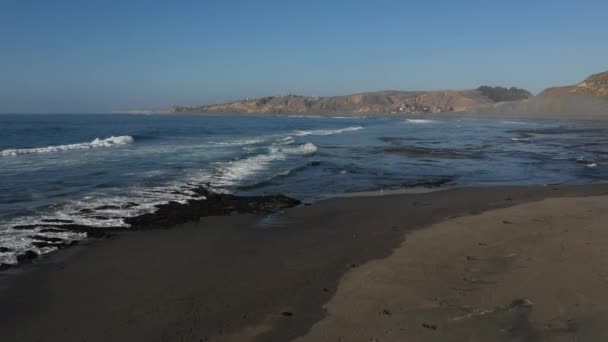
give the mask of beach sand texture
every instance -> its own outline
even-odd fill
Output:
[[[316,324],[306,336],[295,340],[299,342],[316,341],[603,341],[608,335],[608,195],[599,197],[551,199],[449,220],[412,233],[389,258],[373,261],[349,272],[341,281],[336,294],[327,305],[328,317]]]

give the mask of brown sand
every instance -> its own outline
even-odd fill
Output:
[[[598,258],[606,245],[593,228],[605,220],[599,199],[564,199],[559,201],[561,211],[543,203],[544,214],[536,207],[518,207],[493,218],[499,221],[477,226],[463,224],[487,217],[470,215],[551,197],[608,195],[608,184],[567,187],[532,187],[464,188],[426,194],[339,198],[290,209],[269,219],[253,215],[208,218],[171,229],[127,233],[113,239],[92,241],[89,245],[65,250],[28,266],[0,274],[0,341],[289,341],[306,334],[317,321],[307,340],[316,340],[314,336],[326,336],[332,340],[390,340],[401,327],[421,337],[444,338],[451,331],[464,337],[472,328],[484,337],[516,321],[514,336],[540,336],[555,332],[595,333],[600,322],[605,276]],[[406,234],[456,216],[466,216],[416,233]],[[510,309],[508,305],[518,297],[534,302],[530,308],[524,300]],[[568,232],[554,225],[565,220],[570,223]],[[545,256],[556,263],[535,264]],[[389,258],[394,249],[399,246],[407,234],[408,241]],[[462,323],[450,323],[449,319],[461,316]],[[328,317],[322,306],[330,300]],[[573,249],[589,241],[592,247]],[[345,279],[335,293],[341,277],[349,271]],[[581,306],[580,311],[571,311],[574,304]],[[529,225],[531,217],[541,221]],[[577,284],[578,292],[567,292]],[[412,254],[400,255],[410,248]],[[486,314],[478,310],[494,310]]]
[[[314,341],[605,341],[608,337],[608,196],[601,197],[552,199],[445,221],[424,230],[413,232],[389,258],[370,262],[348,273],[340,283],[336,294],[327,306],[329,315],[297,342]]]

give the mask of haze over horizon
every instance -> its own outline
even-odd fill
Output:
[[[549,86],[573,84],[594,73],[606,70],[608,23],[605,19],[608,3],[604,1],[514,1],[499,4],[474,1],[438,1],[433,3],[393,1],[316,1],[299,2],[273,1],[182,1],[176,2],[146,1],[43,1],[10,0],[0,3],[0,76],[0,113],[75,112],[109,112],[122,109],[158,109],[178,105],[202,105],[245,98],[291,93],[315,96],[327,96],[388,89],[408,90],[464,89],[486,84],[522,87],[536,93]]]

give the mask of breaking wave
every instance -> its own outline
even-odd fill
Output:
[[[318,149],[314,144],[310,143],[306,143],[299,146],[292,148],[288,148],[281,150],[283,151],[291,154],[310,155],[316,153]]]
[[[233,161],[216,163],[215,168],[212,175],[207,176],[213,186],[222,187],[229,187],[241,185],[242,183],[258,173],[268,170],[273,162],[278,162],[287,159],[289,155],[301,155],[305,156],[315,154],[318,148],[313,143],[305,143],[301,145],[293,147],[277,147],[275,146],[268,148],[268,152],[264,154],[260,154],[245,158]]]
[[[298,136],[307,136],[314,135],[321,136],[337,134],[361,130],[364,128],[361,126],[354,126],[352,127],[348,127],[340,129],[328,130],[321,130],[299,131],[295,131],[293,135]]]
[[[112,136],[110,137],[101,139],[97,138],[90,142],[86,143],[81,143],[61,145],[43,147],[18,149],[9,149],[0,151],[0,156],[5,157],[22,155],[27,154],[36,154],[51,153],[75,150],[85,150],[97,148],[111,147],[129,144],[135,142],[132,136]]]
[[[436,122],[434,120],[424,119],[406,119],[406,123],[417,124],[425,124],[432,123]]]

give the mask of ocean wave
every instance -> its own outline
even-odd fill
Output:
[[[258,144],[264,142],[264,139],[260,138],[254,138],[250,139],[239,139],[231,141],[217,142],[212,143],[215,145],[222,146],[238,146],[251,145]]]
[[[286,136],[279,139],[278,138],[278,143],[282,145],[288,145],[293,143],[296,141],[290,136]]]
[[[321,130],[299,131],[295,131],[293,135],[300,136],[308,136],[312,135],[323,136],[343,133],[348,132],[356,131],[364,129],[362,126],[354,126],[352,127],[348,127],[340,129],[328,130]]]
[[[532,123],[522,122],[516,121],[502,121],[500,122],[504,124],[521,125],[525,125],[534,124]]]
[[[309,155],[316,153],[318,149],[317,146],[311,143],[306,143],[296,147],[290,148],[285,148],[281,150],[281,151],[292,154]]]
[[[5,157],[22,155],[27,154],[38,154],[59,152],[77,150],[85,150],[97,148],[111,147],[129,144],[135,142],[132,136],[112,136],[107,138],[97,138],[90,142],[42,147],[35,148],[13,149],[9,149],[0,151],[0,156]]]
[[[277,148],[272,147],[267,154],[261,154],[238,160],[227,162],[216,163],[214,173],[209,177],[213,186],[220,187],[228,187],[237,185],[244,180],[253,175],[268,168],[270,164],[275,161],[284,160],[286,156]]]
[[[406,123],[417,124],[425,124],[432,123],[436,122],[434,120],[426,119],[406,119]]]
[[[268,169],[272,163],[287,159],[289,155],[302,155],[304,156],[314,154],[319,149],[313,143],[305,143],[295,147],[278,147],[274,146],[268,148],[268,152],[264,154],[260,154],[245,158],[233,161],[216,163],[214,171],[208,177],[208,179],[214,187],[227,187],[238,186],[244,181],[253,176]]]

